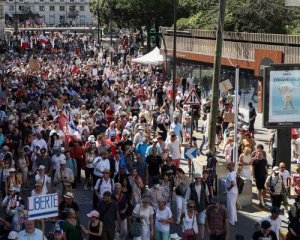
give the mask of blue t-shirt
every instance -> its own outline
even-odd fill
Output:
[[[137,154],[141,154],[142,158],[143,163],[144,162],[146,158],[146,153],[147,149],[149,146],[149,144],[140,143],[135,147],[135,151]]]

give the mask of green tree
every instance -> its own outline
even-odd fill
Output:
[[[227,0],[227,6],[225,24],[224,28],[227,31],[254,32],[259,33],[283,33],[283,34],[291,32],[299,21],[299,14],[295,9],[291,8],[285,7],[285,0]],[[182,15],[178,22],[178,28],[197,28],[207,30],[215,30],[217,26],[218,10],[218,4],[219,0],[205,0],[201,1],[193,0],[179,0],[179,8]]]

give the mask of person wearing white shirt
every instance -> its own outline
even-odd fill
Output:
[[[35,188],[33,189],[31,193],[31,197],[36,196],[45,195],[47,194],[47,190],[43,188],[42,183],[41,181],[37,181],[35,184]]]
[[[60,163],[62,160],[66,160],[66,158],[64,154],[60,152],[62,151],[61,150],[57,150],[57,154],[52,156],[52,158],[51,159],[55,170],[58,171],[60,168]]]
[[[35,147],[39,147],[40,149],[45,148],[47,151],[47,144],[46,142],[42,137],[41,133],[37,133],[37,138],[33,140],[31,147],[32,150],[33,148],[33,150],[37,148]]]
[[[99,200],[100,200],[103,198],[103,194],[108,191],[108,192],[112,193],[114,188],[114,183],[113,179],[110,178],[110,171],[107,169],[106,168],[103,172],[103,178],[98,179],[94,187],[94,192]]]
[[[168,154],[172,159],[173,165],[174,165],[178,168],[180,167],[181,149],[180,150],[181,145],[180,141],[177,137],[174,131],[171,131],[170,134],[170,138],[166,143],[166,149],[168,150]]]
[[[158,240],[162,240],[169,239],[170,231],[170,226],[173,222],[173,217],[172,212],[170,208],[166,206],[166,201],[164,198],[160,198],[159,200],[158,198],[158,208],[156,212],[155,213],[155,235],[154,239]]]
[[[50,189],[51,182],[51,178],[47,175],[45,173],[45,167],[44,165],[40,165],[38,171],[38,172],[35,176],[35,181],[37,182],[41,182],[42,186],[44,192],[48,193]]]
[[[229,162],[227,165],[228,171],[229,171],[226,178],[226,182],[227,198],[227,203],[229,214],[229,223],[234,226],[237,221],[237,212],[236,205],[238,194],[238,190],[236,180],[237,173],[234,171],[234,166],[233,162]]]
[[[104,151],[101,154],[101,156],[96,157],[93,162],[94,168],[94,172],[92,173],[98,177],[98,178],[102,178],[104,170],[110,170],[110,163],[108,159],[106,157]]]
[[[270,229],[276,233],[277,239],[280,239],[280,229],[282,221],[280,217],[279,218],[280,213],[280,209],[275,207],[271,209],[271,215],[263,218],[255,224],[255,228],[258,230],[260,229],[261,225],[262,222],[266,220],[271,223],[271,227]]]
[[[279,164],[280,174],[282,176],[284,185],[285,187],[285,191],[286,191],[283,195],[283,203],[285,210],[285,215],[288,219],[288,191],[291,186],[291,176],[289,171],[287,170],[286,169],[285,163],[282,162]]]
[[[27,220],[24,225],[25,225],[25,229],[22,231],[18,233],[18,239],[23,240],[39,240],[44,239],[42,240],[47,240],[47,239],[44,235],[43,237],[43,232],[39,229],[35,228],[34,221],[32,220]]]

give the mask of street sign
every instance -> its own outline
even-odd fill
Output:
[[[27,202],[28,206],[28,220],[43,219],[45,218],[56,217],[58,216],[58,208],[59,204],[58,197],[58,193],[54,193],[54,194],[41,195],[37,196],[29,197]]]
[[[184,157],[185,159],[189,159],[189,160],[193,159],[197,157],[197,152],[196,148],[190,147],[185,147],[184,150]]]
[[[196,91],[195,90],[194,88],[189,94],[184,103],[184,105],[191,105],[193,106],[197,105],[201,105],[201,101]]]

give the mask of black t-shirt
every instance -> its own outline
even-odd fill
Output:
[[[138,118],[139,113],[139,109],[138,108],[134,108],[131,110],[132,116],[137,116]]]
[[[132,144],[133,144],[131,140],[125,140],[127,141],[122,140],[120,142],[119,140],[118,146],[121,146],[122,151],[124,152],[125,151],[125,147],[128,146],[132,146]]]
[[[258,160],[260,159],[256,159],[252,162],[252,166],[254,166],[254,172],[255,178],[259,178],[264,176],[265,178],[266,174],[266,168],[268,165],[268,163],[266,159],[264,159]]]
[[[100,133],[104,133],[106,131],[107,127],[108,126],[104,126],[102,125],[109,123],[104,119],[100,119],[102,120],[98,120],[97,122],[98,126],[99,124],[98,129]]]
[[[162,88],[158,89],[156,93],[157,97],[157,99],[160,103],[161,102],[163,101],[163,97],[164,93],[162,89],[160,89]]]
[[[59,206],[59,212],[62,220],[65,220],[66,218],[67,209],[71,209],[70,208],[74,210],[76,212],[80,211],[79,210],[79,207],[77,203],[73,201],[70,206],[67,206],[65,201],[62,201]]]
[[[112,201],[108,203],[104,201],[101,201],[98,206],[98,210],[100,214],[100,219],[103,223],[103,226],[106,228],[115,229],[116,225],[117,215],[118,210],[119,211],[117,203],[113,200],[110,200]]]
[[[157,155],[157,156],[150,155],[146,158],[146,162],[148,165],[148,171],[149,175],[154,176],[154,175],[158,175],[160,174],[159,167],[160,169],[160,164],[162,164],[162,162],[163,162],[161,157]]]
[[[165,164],[162,168],[162,174],[166,174],[170,177],[169,178],[172,176],[175,177],[177,169],[175,165],[172,164],[171,166]]]
[[[127,201],[126,196],[125,194],[121,193],[121,194],[119,198],[118,200],[114,194],[112,197],[112,199],[117,203],[119,211],[120,212],[126,208]],[[120,216],[123,221],[127,216],[126,215],[126,211],[125,213],[121,214],[123,213],[120,213]]]
[[[261,230],[254,232],[254,234],[252,236],[252,240],[278,240],[276,235],[274,231],[270,230],[269,234],[268,234],[265,236],[262,232]]]

